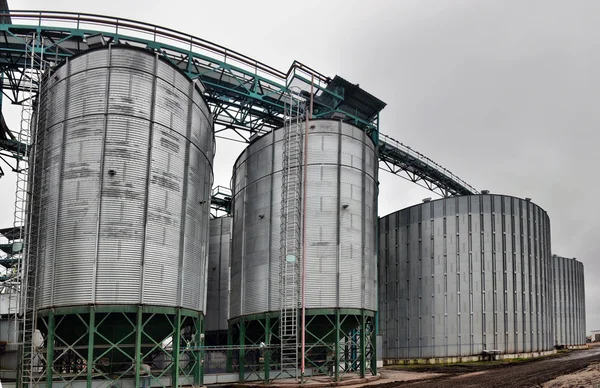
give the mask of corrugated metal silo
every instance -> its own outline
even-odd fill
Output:
[[[567,258],[556,255],[552,255],[552,262],[554,281],[554,295],[556,320],[555,337],[556,338],[555,345],[568,347],[571,346],[584,345],[586,341],[585,288],[584,290],[584,267],[582,263],[573,258]]]
[[[380,332],[383,336],[384,359],[432,358],[477,355],[492,350],[504,353],[538,352],[552,349],[554,344],[554,320],[550,244],[550,222],[545,211],[528,200],[499,195],[472,195],[431,201],[401,210],[379,219],[379,308]]]
[[[207,303],[205,332],[207,345],[225,345],[227,342],[227,332],[228,326],[227,322],[229,310],[229,273],[231,253],[231,235],[232,217],[221,217],[210,220],[210,233],[208,266],[207,283]]]
[[[308,124],[306,164],[300,171],[306,182],[303,210],[306,218],[305,229],[305,306],[307,313],[307,343],[323,339],[334,343],[336,330],[341,330],[341,338],[350,334],[364,317],[370,326],[376,307],[376,243],[375,238],[378,164],[374,143],[365,132],[349,124],[333,120],[311,120]],[[256,327],[255,339],[266,333],[277,332],[277,319],[280,308],[280,278],[282,218],[282,193],[284,129],[280,128],[254,140],[236,161],[232,180],[233,200],[233,224],[230,307],[230,325],[245,325],[243,331],[249,336],[249,326]],[[343,318],[334,331],[340,313],[352,318]],[[306,123],[300,123],[303,133]]]
[[[125,352],[111,351],[110,370],[114,373],[118,363],[131,362],[125,354],[133,352],[136,340],[130,331],[143,323],[145,333],[137,340],[145,344],[160,343],[171,333],[176,339],[187,326],[199,332],[205,304],[210,192],[213,180],[212,165],[214,150],[214,138],[211,114],[198,86],[171,64],[146,50],[110,45],[69,59],[46,76],[41,90],[39,120],[36,136],[32,240],[39,269],[37,300],[39,315],[47,321],[46,334],[66,343],[77,340],[89,328],[104,337],[88,338],[97,345],[116,344]],[[100,346],[95,355],[103,354]],[[57,371],[69,369],[57,366]]]

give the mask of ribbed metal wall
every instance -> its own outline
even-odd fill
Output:
[[[575,259],[552,255],[552,261],[554,281],[554,294],[556,321],[555,335],[556,341],[556,345],[563,346],[581,345],[586,343],[586,326],[585,303],[584,274],[584,268],[583,264]]]
[[[51,73],[42,86],[35,154],[33,221],[32,234],[39,266],[38,285],[38,307],[102,304],[144,304],[180,307],[203,311],[205,301],[210,191],[213,182],[212,167],[214,140],[211,114],[197,86],[173,66],[147,51],[119,46],[109,46],[71,59]]]
[[[498,350],[504,353],[513,353],[550,350],[554,345],[554,320],[549,218],[543,209],[529,201],[502,195],[474,195],[449,198],[423,203],[391,214],[380,219],[379,226],[379,314],[380,330],[384,340],[383,347],[384,359],[396,359],[476,355],[485,350]]]
[[[331,120],[314,120],[309,123],[307,175],[305,212],[306,216],[306,308],[351,308],[376,310],[376,264],[375,239],[377,190],[376,186],[377,160],[373,142],[363,131],[349,124]],[[235,163],[232,185],[233,193],[233,231],[230,317],[236,317],[251,314],[279,310],[279,295],[282,170],[283,129],[278,129],[252,142]]]
[[[227,323],[229,308],[229,272],[231,253],[231,235],[232,217],[223,217],[210,220],[209,260],[208,264],[207,287],[207,306],[205,320],[205,332],[220,331],[227,331],[228,327]]]

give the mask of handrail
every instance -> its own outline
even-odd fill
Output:
[[[285,82],[294,69],[301,69],[321,81],[328,82],[329,78],[321,73],[295,60],[286,72],[282,71],[246,55],[199,37],[169,28],[149,23],[137,21],[132,19],[94,14],[63,11],[11,10],[1,15],[12,18],[12,25],[19,25],[18,21],[34,21],[36,26],[42,26],[47,22],[61,22],[74,23],[77,30],[84,29],[87,25],[109,27],[114,28],[114,33],[119,35],[119,29],[149,34],[156,43],[162,38],[167,39],[190,46],[190,52],[194,48],[207,50],[222,57],[225,64],[228,60],[234,60],[241,64],[249,67],[259,75],[257,69],[281,82]]]

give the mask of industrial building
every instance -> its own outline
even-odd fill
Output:
[[[396,212],[381,218],[379,228],[379,326],[383,341],[383,358],[389,362],[414,359],[446,359],[481,355],[486,353],[513,354],[546,352],[554,349],[554,313],[549,218],[544,210],[530,201],[503,195],[482,194],[441,199],[422,203]]]
[[[10,12],[4,2],[0,46],[4,98],[23,107],[18,129],[0,120],[0,153],[17,175],[15,219],[2,231],[0,266],[0,378],[21,387],[182,386],[291,379],[301,383],[316,376],[333,383],[377,376],[377,353],[388,361],[464,357],[491,354],[542,354],[559,345],[577,344],[585,330],[582,263],[551,256],[550,225],[547,213],[528,199],[481,193],[439,164],[380,132],[379,114],[387,104],[340,76],[329,77],[297,61],[285,72],[206,40],[159,26],[100,15],[30,11]],[[378,218],[378,170],[409,179],[443,197]],[[212,186],[217,133],[221,141],[241,141],[248,145],[236,160],[232,173],[230,192]]]
[[[554,285],[555,319],[555,345],[558,347],[576,347],[586,344],[585,299],[584,274],[584,267],[582,263],[573,258],[567,258],[556,255],[552,255],[552,269]]]

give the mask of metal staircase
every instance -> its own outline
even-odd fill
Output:
[[[280,355],[281,369],[282,373],[294,378],[299,378],[298,370],[299,352],[298,325],[299,297],[301,246],[301,215],[302,205],[301,200],[302,186],[302,134],[300,122],[301,101],[291,92],[285,100],[284,121],[283,160],[281,224],[280,284],[280,338],[281,342]]]
[[[33,178],[35,171],[35,155],[33,142],[37,116],[35,112],[38,99],[39,87],[44,70],[43,43],[35,33],[27,37],[27,59],[23,79],[27,84],[27,90],[22,103],[20,126],[18,136],[19,146],[28,147],[21,154],[21,158],[17,160],[17,174],[14,219],[14,226],[20,231],[13,241],[13,250],[17,253],[17,271],[19,296],[17,300],[18,321],[17,326],[20,331],[18,339],[20,347],[19,387],[30,387],[37,386],[36,373],[42,364],[34,343],[37,317],[36,312],[36,268],[35,240],[31,235],[31,225],[32,217],[37,213],[32,200],[33,188]]]

